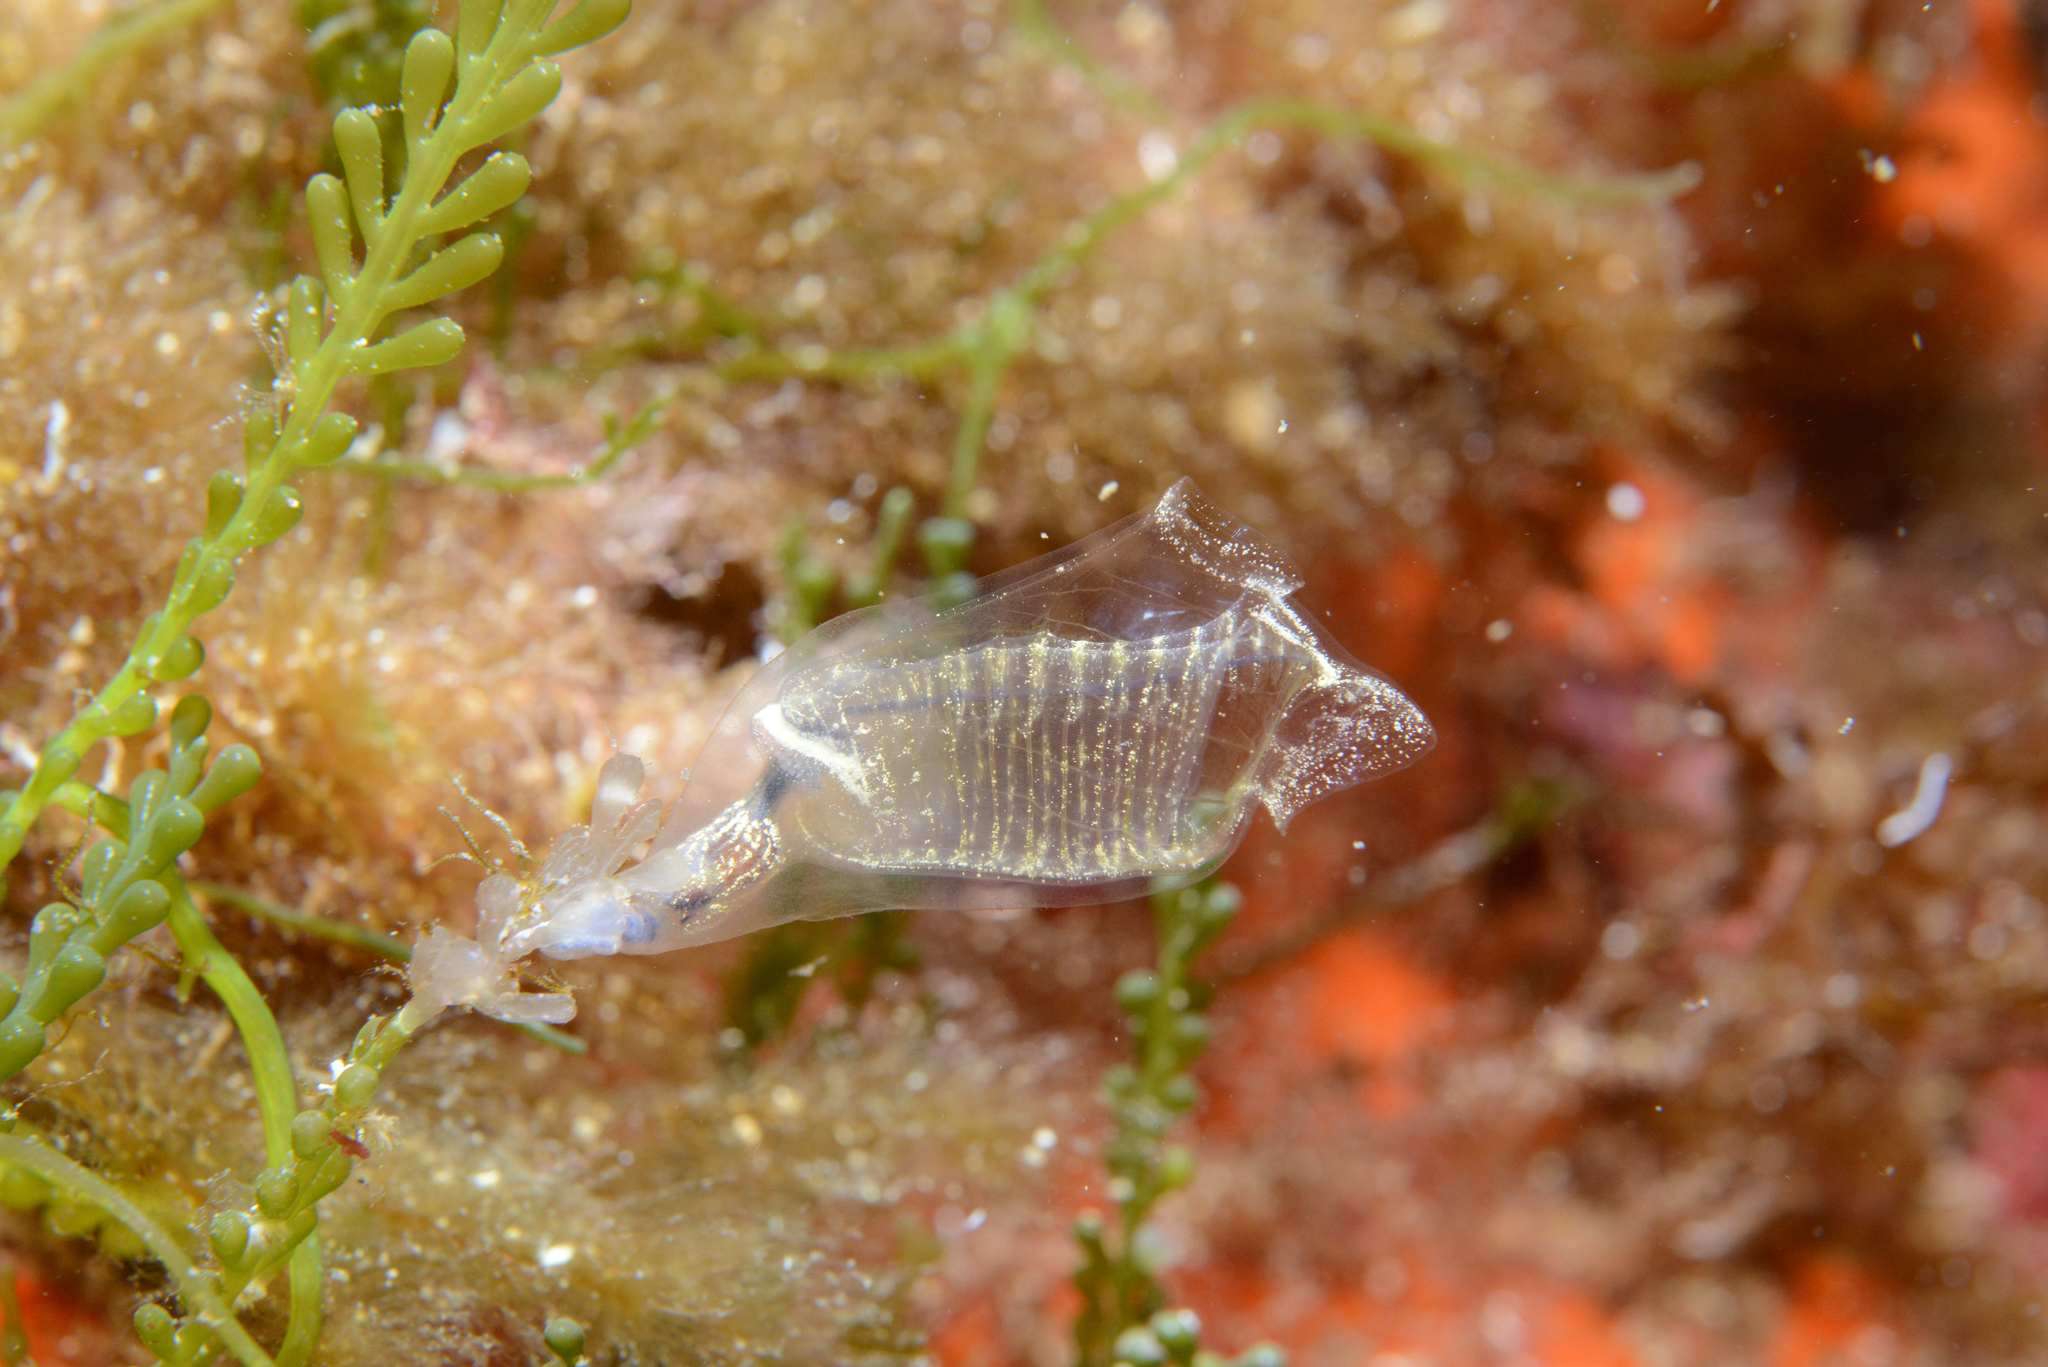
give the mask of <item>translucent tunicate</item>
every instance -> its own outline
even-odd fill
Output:
[[[1193,881],[1232,852],[1260,806],[1281,829],[1308,802],[1412,763],[1434,743],[1428,720],[1393,684],[1355,662],[1290,601],[1302,581],[1286,558],[1179,482],[1153,510],[994,579],[970,603],[942,608],[920,598],[852,613],[814,631],[755,673],[708,740],[683,795],[657,832],[651,806],[637,803],[638,761],[607,766],[591,828],[568,833],[543,869],[541,893],[513,944],[559,957],[656,952],[730,937],[772,924],[888,908],[1014,908],[1124,899],[1166,880]],[[652,834],[650,853],[621,872],[628,850]]]

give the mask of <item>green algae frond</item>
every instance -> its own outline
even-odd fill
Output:
[[[223,1346],[246,1365],[272,1361],[233,1314],[243,1290],[289,1265],[290,1315],[275,1361],[308,1362],[319,1338],[321,1279],[317,1203],[348,1177],[358,1127],[385,1065],[410,1034],[401,1022],[366,1025],[322,1107],[302,1110],[276,1018],[245,972],[202,920],[174,863],[202,839],[209,816],[259,782],[262,768],[248,746],[231,745],[206,762],[211,704],[190,692],[172,709],[168,766],[142,772],[119,800],[77,780],[95,746],[148,733],[158,724],[156,688],[190,679],[205,661],[195,627],[230,596],[245,558],[289,532],[303,514],[296,480],[340,459],[356,437],[356,421],[334,406],[344,381],[443,364],[462,348],[461,327],[441,317],[394,329],[392,321],[490,276],[503,256],[497,237],[469,229],[522,196],[531,177],[523,158],[500,152],[457,179],[460,160],[532,120],[561,86],[552,55],[597,39],[624,20],[628,0],[583,0],[551,22],[552,0],[464,0],[455,35],[423,29],[406,44],[401,86],[403,165],[388,193],[384,138],[375,108],[344,108],[332,125],[344,175],[316,174],[305,195],[320,271],[292,281],[280,336],[282,361],[268,400],[246,417],[244,473],[219,472],[206,487],[204,530],[186,546],[161,609],[146,618],[121,667],[43,746],[25,784],[0,811],[0,871],[4,871],[48,807],[67,808],[111,830],[79,858],[75,897],[37,913],[24,981],[0,983],[0,1077],[16,1075],[44,1050],[48,1028],[102,984],[111,953],[168,919],[190,973],[206,980],[226,1005],[249,1053],[270,1165],[256,1180],[253,1210],[220,1212],[208,1232],[218,1271],[198,1267],[176,1239],[112,1185],[24,1130],[0,1137],[0,1163],[38,1179],[65,1199],[115,1222],[173,1276],[184,1314],[146,1305],[136,1322],[143,1344],[164,1363],[198,1363]],[[25,132],[36,104],[6,126]]]

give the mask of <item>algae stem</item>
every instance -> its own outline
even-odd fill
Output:
[[[1435,140],[1394,119],[1285,97],[1265,97],[1245,101],[1213,124],[1208,137],[1220,138],[1225,146],[1257,128],[1302,127],[1333,137],[1360,138],[1467,179],[1493,182],[1541,196],[1592,203],[1634,203],[1663,201],[1683,195],[1700,184],[1704,173],[1696,163],[1686,162],[1654,172],[1601,176],[1550,172],[1516,160],[1491,155],[1458,143]]]
[[[1426,137],[1409,126],[1381,116],[1286,97],[1258,97],[1231,108],[1198,133],[1170,171],[1149,185],[1115,198],[1073,226],[1059,245],[1035,262],[1013,290],[1027,302],[1033,302],[1109,235],[1176,193],[1221,153],[1261,129],[1304,128],[1332,138],[1361,139],[1468,180],[1489,181],[1542,196],[1593,202],[1651,202],[1677,197],[1698,185],[1702,175],[1696,164],[1686,163],[1654,173],[1608,177],[1581,177],[1547,172],[1525,164]]]
[[[392,962],[403,963],[410,957],[410,949],[400,939],[355,924],[297,911],[247,891],[212,881],[195,880],[190,887],[203,896],[291,931],[371,954]]]
[[[297,1107],[297,1092],[288,1053],[275,1018],[261,994],[237,960],[218,941],[195,906],[183,877],[169,870],[160,879],[172,898],[167,922],[187,963],[221,1000],[242,1037],[249,1058],[265,1140],[267,1162],[275,1164],[290,1160],[289,1126]]]
[[[1152,117],[1164,116],[1165,110],[1159,101],[1141,86],[1097,59],[1051,15],[1043,0],[1020,0],[1013,10],[1013,24],[1021,37],[1044,48],[1054,60],[1072,68],[1108,102],[1130,112]]]
[[[237,959],[220,944],[193,903],[184,879],[174,871],[167,871],[160,880],[172,897],[168,923],[187,963],[224,1004],[238,1031],[249,1059],[269,1167],[286,1166],[293,1158],[289,1128],[299,1104],[289,1055],[274,1014]],[[322,1263],[316,1232],[293,1249],[288,1269],[290,1295],[287,1328],[276,1358],[281,1367],[292,1367],[309,1361],[321,1328]]]
[[[168,0],[148,10],[118,15],[101,26],[73,59],[31,83],[25,90],[0,106],[0,147],[25,142],[37,135],[66,103],[83,95],[112,63],[160,43],[224,6],[225,0]]]
[[[533,473],[495,470],[386,457],[340,462],[335,468],[353,473],[513,494],[580,488],[602,481],[635,449],[652,435],[660,420],[679,395],[673,392],[658,396],[641,407],[629,420],[610,431],[598,452],[576,469],[555,473]]]
[[[16,1271],[10,1260],[0,1263],[0,1316],[4,1316],[4,1323],[0,1323],[0,1358],[10,1367],[33,1367],[16,1281]]]
[[[1590,32],[1658,84],[1681,90],[1696,91],[1773,71],[1790,62],[1795,46],[1796,32],[1748,39],[1739,38],[1693,47],[1668,47],[1631,38],[1624,25],[1622,11],[1607,0],[1579,0],[1578,11]]]
[[[951,368],[977,340],[974,328],[953,331],[935,340],[898,347],[848,349],[839,351],[801,349],[747,351],[716,364],[712,369],[719,380],[730,382],[795,378],[852,381],[915,379],[931,378]]]
[[[972,356],[970,393],[957,430],[951,469],[942,505],[944,516],[969,521],[968,502],[977,480],[979,459],[992,418],[999,384],[1014,353],[993,329],[989,330],[992,340]]]
[[[181,1296],[198,1311],[201,1321],[245,1367],[276,1367],[276,1361],[259,1346],[236,1319],[176,1238],[152,1219],[119,1188],[43,1142],[22,1134],[0,1134],[0,1161],[25,1169],[77,1200],[100,1210],[132,1232],[174,1281]]]

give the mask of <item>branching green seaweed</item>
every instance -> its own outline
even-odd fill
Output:
[[[147,619],[125,663],[89,703],[47,743],[25,786],[0,813],[0,871],[11,863],[37,818],[95,744],[148,729],[154,717],[148,686],[185,679],[201,665],[203,650],[190,628],[228,597],[242,559],[294,527],[302,506],[291,478],[339,460],[355,437],[356,421],[330,406],[343,380],[441,364],[460,353],[461,326],[441,317],[384,336],[386,322],[488,277],[500,262],[502,245],[489,233],[460,236],[418,262],[421,245],[443,234],[459,234],[523,195],[532,174],[522,157],[495,154],[444,195],[459,158],[534,118],[560,89],[560,70],[545,57],[601,35],[623,18],[627,0],[587,0],[544,29],[547,0],[512,0],[509,7],[473,0],[463,5],[456,41],[436,29],[421,33],[407,53],[403,114],[410,154],[396,196],[385,197],[382,149],[372,111],[351,107],[336,117],[333,129],[347,178],[318,174],[307,186],[307,204],[321,273],[292,282],[284,330],[287,364],[273,391],[273,405],[250,415],[245,441],[247,476],[221,472],[209,486],[207,526],[181,557],[164,608]]]
[[[207,763],[210,704],[190,693],[172,709],[167,765],[138,774],[122,800],[76,780],[87,754],[109,740],[146,735],[159,721],[155,687],[189,679],[205,659],[194,626],[225,600],[246,557],[290,531],[302,511],[294,479],[340,459],[355,439],[356,422],[333,406],[343,381],[442,364],[461,350],[462,329],[443,318],[392,330],[390,321],[488,277],[503,257],[499,240],[472,227],[520,198],[531,176],[522,157],[498,152],[456,181],[460,160],[531,121],[554,97],[562,79],[550,56],[598,39],[624,20],[630,0],[582,0],[550,22],[555,0],[462,0],[455,35],[423,29],[404,47],[399,110],[404,162],[392,190],[375,109],[347,107],[333,121],[343,176],[316,175],[305,194],[320,270],[291,282],[282,330],[285,365],[245,428],[246,473],[220,472],[208,486],[206,525],[180,558],[163,607],[146,619],[118,672],[45,744],[24,786],[0,807],[0,874],[51,806],[74,812],[110,832],[78,858],[75,891],[35,916],[24,981],[0,983],[0,1078],[16,1076],[42,1052],[49,1027],[102,983],[110,955],[141,933],[167,922],[188,968],[222,999],[250,1057],[267,1158],[250,1209],[221,1212],[207,1232],[218,1270],[207,1269],[120,1189],[7,1118],[12,1132],[0,1134],[0,1175],[37,1181],[72,1206],[101,1212],[170,1273],[183,1313],[150,1302],[137,1313],[137,1336],[161,1362],[210,1362],[223,1347],[244,1364],[273,1362],[232,1313],[246,1289],[285,1269],[291,1304],[276,1363],[307,1363],[320,1336],[319,1201],[343,1182],[362,1147],[354,1136],[389,1061],[424,1021],[403,1013],[366,1024],[319,1107],[302,1108],[278,1022],[242,966],[211,933],[174,862],[201,839],[208,815],[258,782],[261,766],[248,746],[228,746]]]
[[[0,978],[0,999],[7,1007],[0,1019],[0,1081],[15,1076],[44,1050],[47,1028],[102,982],[110,955],[136,937],[164,922],[172,909],[173,861],[199,841],[207,815],[254,785],[261,772],[255,753],[246,746],[230,746],[207,767],[205,735],[212,711],[204,699],[192,694],[181,700],[171,719],[171,756],[167,770],[147,769],[136,777],[118,811],[114,834],[90,846],[79,861],[79,879],[73,899],[47,904],[32,921],[26,975],[20,984]],[[123,734],[132,734],[154,719],[154,702],[145,695],[123,723]]]
[[[0,1134],[0,1163],[27,1174],[97,1210],[129,1230],[168,1273],[181,1296],[196,1309],[195,1322],[217,1337],[244,1367],[267,1367],[275,1360],[254,1341],[231,1313],[208,1277],[185,1250],[182,1240],[150,1217],[119,1188],[36,1137],[19,1131]],[[170,1326],[167,1313],[161,1321],[149,1315],[151,1326]],[[155,1335],[145,1334],[144,1343],[156,1351]]]
[[[1162,1364],[1222,1364],[1224,1360],[1199,1349],[1200,1323],[1191,1311],[1169,1308],[1146,1225],[1159,1200],[1193,1180],[1193,1159],[1187,1148],[1165,1142],[1171,1129],[1199,1100],[1192,1065],[1207,1045],[1210,1031],[1202,1012],[1210,990],[1192,976],[1193,961],[1233,919],[1241,902],[1234,887],[1213,882],[1153,896],[1152,903],[1158,946],[1155,968],[1133,970],[1120,978],[1115,992],[1134,1039],[1136,1060],[1112,1069],[1104,1085],[1114,1118],[1106,1157],[1116,1215],[1113,1224],[1092,1213],[1083,1216],[1074,1230],[1083,1258],[1073,1280],[1082,1304],[1074,1329],[1079,1367],[1155,1367]],[[1277,1349],[1262,1345],[1233,1360],[1240,1367],[1266,1367],[1283,1361]]]

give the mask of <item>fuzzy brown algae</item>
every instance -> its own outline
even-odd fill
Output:
[[[1150,511],[990,581],[972,602],[943,609],[922,598],[856,612],[818,629],[763,667],[742,691],[705,746],[682,798],[658,831],[655,804],[635,804],[641,768],[623,757],[605,771],[591,827],[568,834],[542,869],[541,892],[506,942],[513,954],[537,950],[558,958],[657,952],[727,938],[777,923],[887,908],[1008,908],[1116,900],[1166,880],[1194,880],[1231,853],[1261,805],[1281,828],[1308,802],[1412,763],[1434,743],[1429,721],[1397,687],[1356,663],[1289,600],[1303,582],[1284,556],[1211,506],[1183,479]],[[652,836],[651,852],[622,871],[628,850]]]

